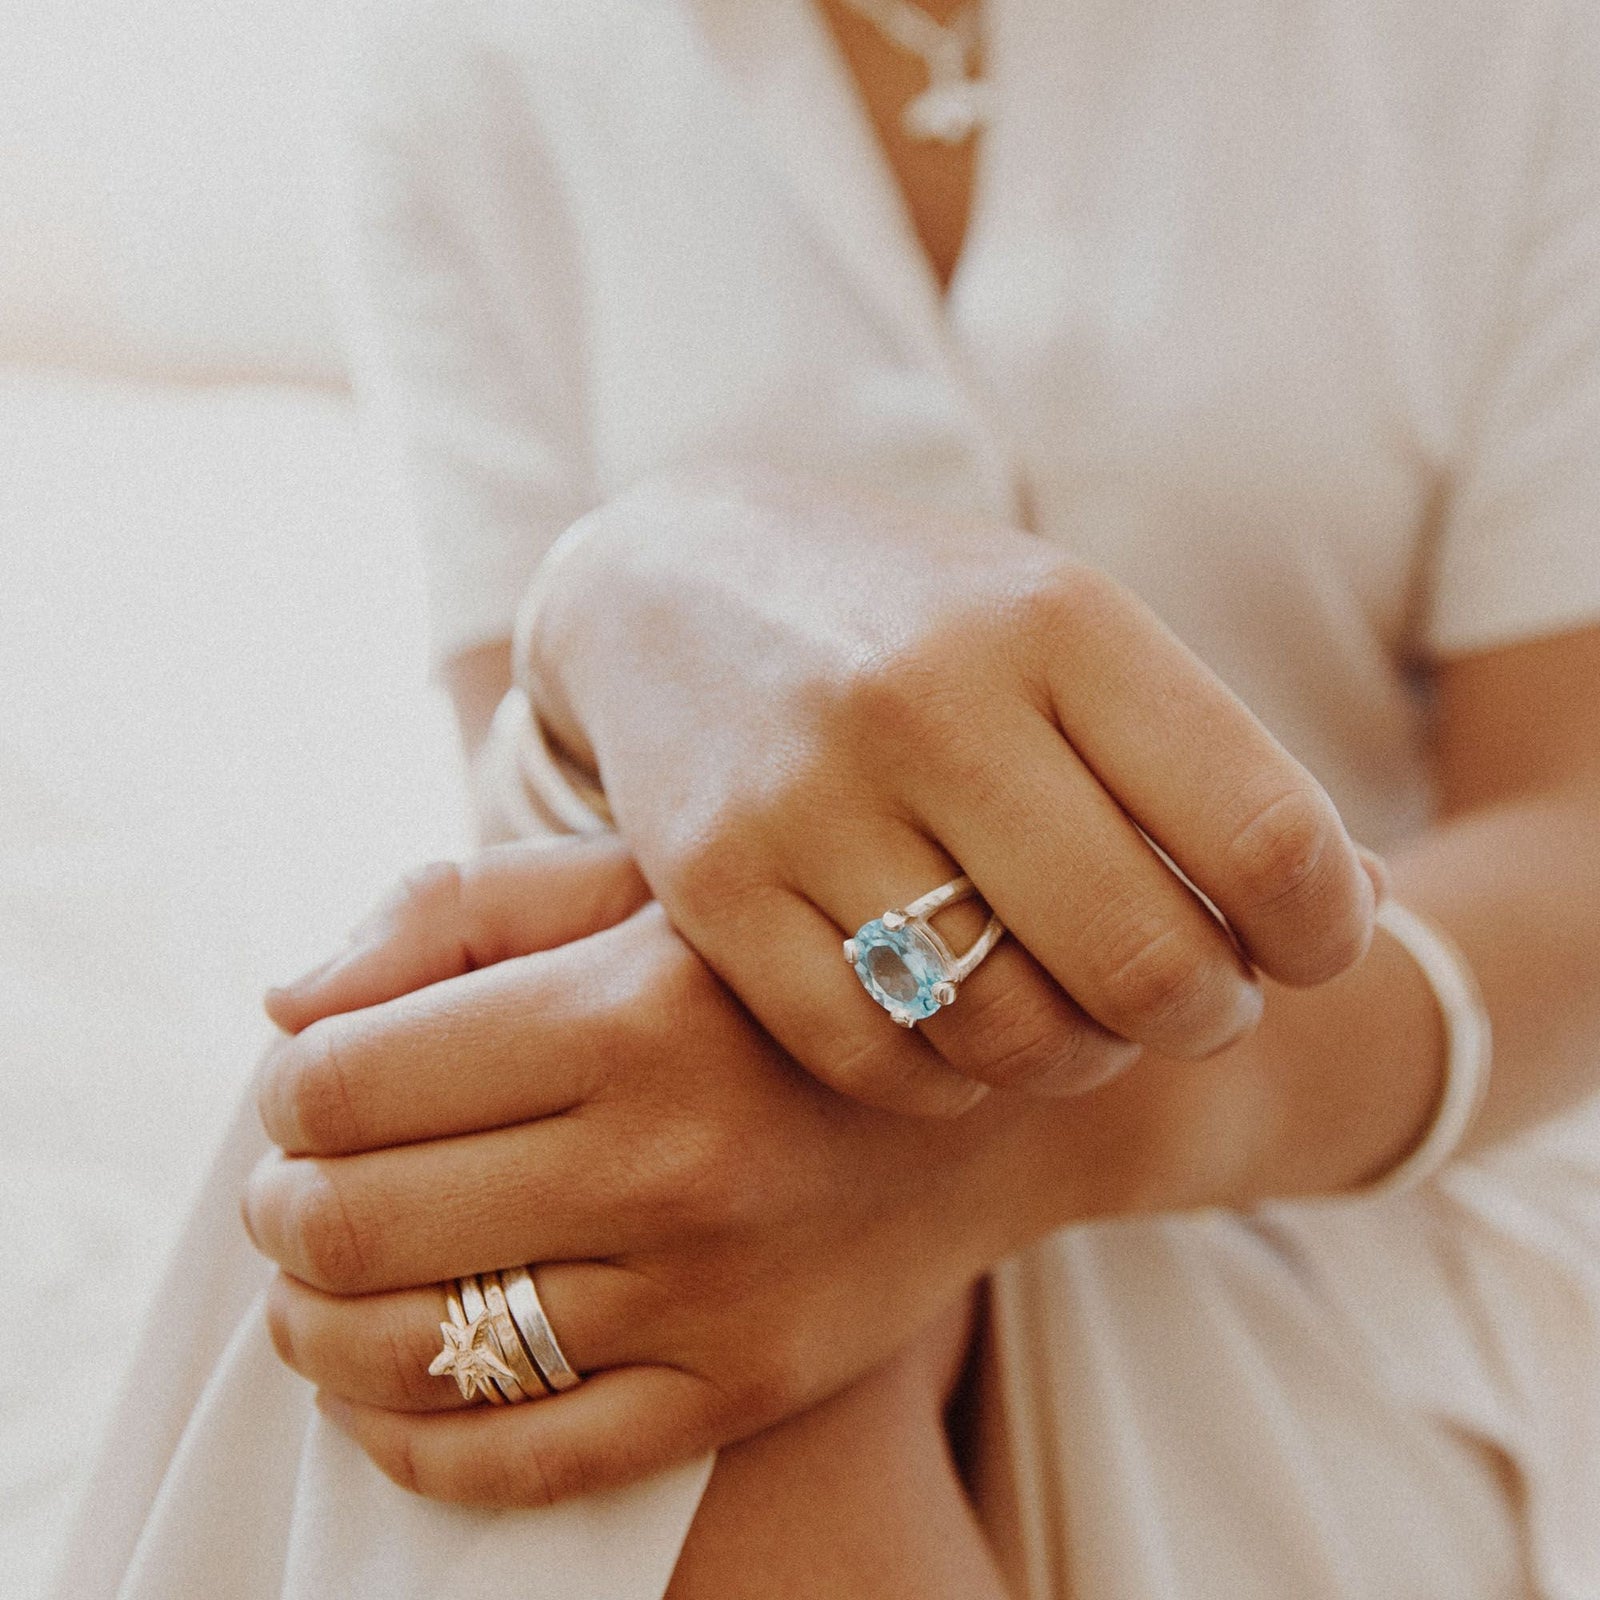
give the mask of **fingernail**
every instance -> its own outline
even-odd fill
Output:
[[[1363,867],[1373,887],[1375,900],[1379,905],[1388,897],[1390,886],[1390,874],[1386,861],[1379,855],[1367,848],[1358,844],[1356,848]]]
[[[349,952],[346,948],[309,969],[299,976],[285,983],[271,986],[266,991],[267,998],[296,996],[324,980],[347,959]]]
[[[331,956],[288,983],[268,990],[268,996],[279,995],[302,998],[307,991],[322,986],[355,962],[363,958],[390,935],[393,925],[393,909],[386,904],[365,918],[348,934],[342,947]]]
[[[294,1162],[275,1151],[261,1159],[246,1180],[242,1205],[246,1229],[258,1251],[285,1265],[283,1242],[278,1225],[291,1211],[303,1164]]]
[[[397,911],[407,902],[406,890],[403,886],[391,893],[350,930],[340,948],[329,957],[288,983],[269,988],[266,995],[301,996],[307,990],[323,985],[338,972],[385,941],[393,930]]]
[[[353,1409],[347,1401],[319,1389],[314,1398],[316,1408],[326,1420],[346,1435],[353,1435]]]
[[[1240,982],[1235,992],[1235,1002],[1226,1024],[1220,1031],[1217,1041],[1200,1054],[1202,1059],[1217,1055],[1228,1049],[1253,1032],[1260,1022],[1264,1013],[1265,997],[1260,985]]]
[[[239,1213],[241,1223],[253,1248],[260,1250],[260,1245],[255,1232],[250,1212],[249,1197],[248,1185],[239,1200]]]

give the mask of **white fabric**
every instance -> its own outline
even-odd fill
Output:
[[[325,125],[319,109],[331,14],[370,0],[270,0],[16,0],[0,7],[0,359],[46,361],[147,375],[341,379],[343,362],[321,267]]]
[[[400,31],[359,121],[351,178],[359,367],[407,468],[418,529],[431,547],[439,654],[505,634],[537,558],[577,509],[671,463],[731,457],[793,464],[940,504],[1027,519],[1143,593],[1326,782],[1357,834],[1386,847],[1428,816],[1422,715],[1409,664],[1600,617],[1600,277],[1599,10],[1578,0],[1320,0],[988,5],[1000,118],[985,145],[968,247],[942,304],[840,66],[802,0],[488,0],[441,5]],[[1410,1196],[1070,1230],[997,1275],[998,1393],[1022,1506],[1008,1560],[1029,1600],[1579,1596],[1600,1593],[1600,1147],[1592,1111]],[[458,1543],[457,1514],[400,1512],[362,1462],[291,1425],[292,1385],[263,1365],[248,1317],[225,1355],[219,1331],[196,1344],[183,1385],[144,1401],[61,1595],[152,1600],[214,1590],[186,1551],[223,1495],[253,1553],[223,1585],[235,1596],[425,1596],[447,1548],[458,1590],[489,1593],[508,1559],[589,1600],[657,1600],[661,1552],[686,1525],[700,1480],[686,1473],[600,1508],[616,1563],[595,1578],[574,1510],[502,1518],[492,1540]],[[180,1321],[245,1246],[219,1237],[194,1252],[174,1307]],[[175,1456],[185,1405],[210,1371],[203,1409]]]
[[[460,849],[465,835],[450,713],[425,680],[418,562],[390,535],[387,486],[367,469],[351,405],[325,394],[264,386],[177,387],[0,368],[0,1097],[0,1565],[3,1600],[37,1600],[156,1279],[248,1074],[263,1031],[259,992],[321,956],[401,870]],[[58,1382],[38,1381],[40,1323],[95,1332],[55,1348]]]

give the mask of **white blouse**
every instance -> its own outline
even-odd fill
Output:
[[[361,385],[383,418],[431,562],[438,657],[505,635],[544,548],[577,514],[658,468],[712,459],[775,462],[1024,523],[1137,589],[1326,784],[1358,836],[1385,848],[1427,820],[1426,704],[1416,668],[1433,658],[1600,620],[1600,5],[1564,0],[985,0],[998,117],[982,144],[970,232],[949,292],[941,296],[843,65],[807,0],[440,0],[361,49],[344,260]],[[1003,1268],[995,1282],[995,1461],[983,1507],[1026,1600],[1492,1600],[1600,1595],[1600,1138],[1591,1112],[1401,1197],[1069,1229]],[[456,1592],[657,1600],[704,1475],[692,1470],[605,1503],[490,1520],[409,1500],[315,1421],[247,1311],[256,1276],[242,1239],[201,1228],[176,1293],[210,1293],[209,1321],[150,1417],[131,1421],[94,1530],[79,1543],[73,1595],[137,1595],[412,1597],[447,1579]],[[247,1447],[265,1506],[219,1555],[210,1512]]]
[[[990,0],[990,59],[1001,115],[982,146],[969,238],[943,300],[843,67],[806,0],[447,0],[398,33],[382,71],[362,62],[368,102],[354,148],[352,265],[359,372],[388,417],[433,573],[435,647],[441,657],[504,633],[541,551],[579,511],[671,463],[742,456],[836,474],[931,502],[1020,518],[1140,591],[1326,783],[1359,833],[1381,847],[1425,814],[1412,663],[1600,617],[1600,24],[1586,0],[1051,0]]]

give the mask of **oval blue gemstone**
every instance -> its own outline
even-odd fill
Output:
[[[939,950],[915,922],[896,930],[887,929],[879,918],[865,924],[855,935],[856,953],[854,969],[872,999],[892,1013],[921,1021],[941,1008],[932,993],[935,986],[948,978],[945,961]]]

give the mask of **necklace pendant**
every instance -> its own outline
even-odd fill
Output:
[[[961,144],[987,123],[990,111],[987,85],[980,80],[964,78],[935,83],[907,104],[902,117],[902,125],[908,137],[925,142],[937,142],[952,146]]]

